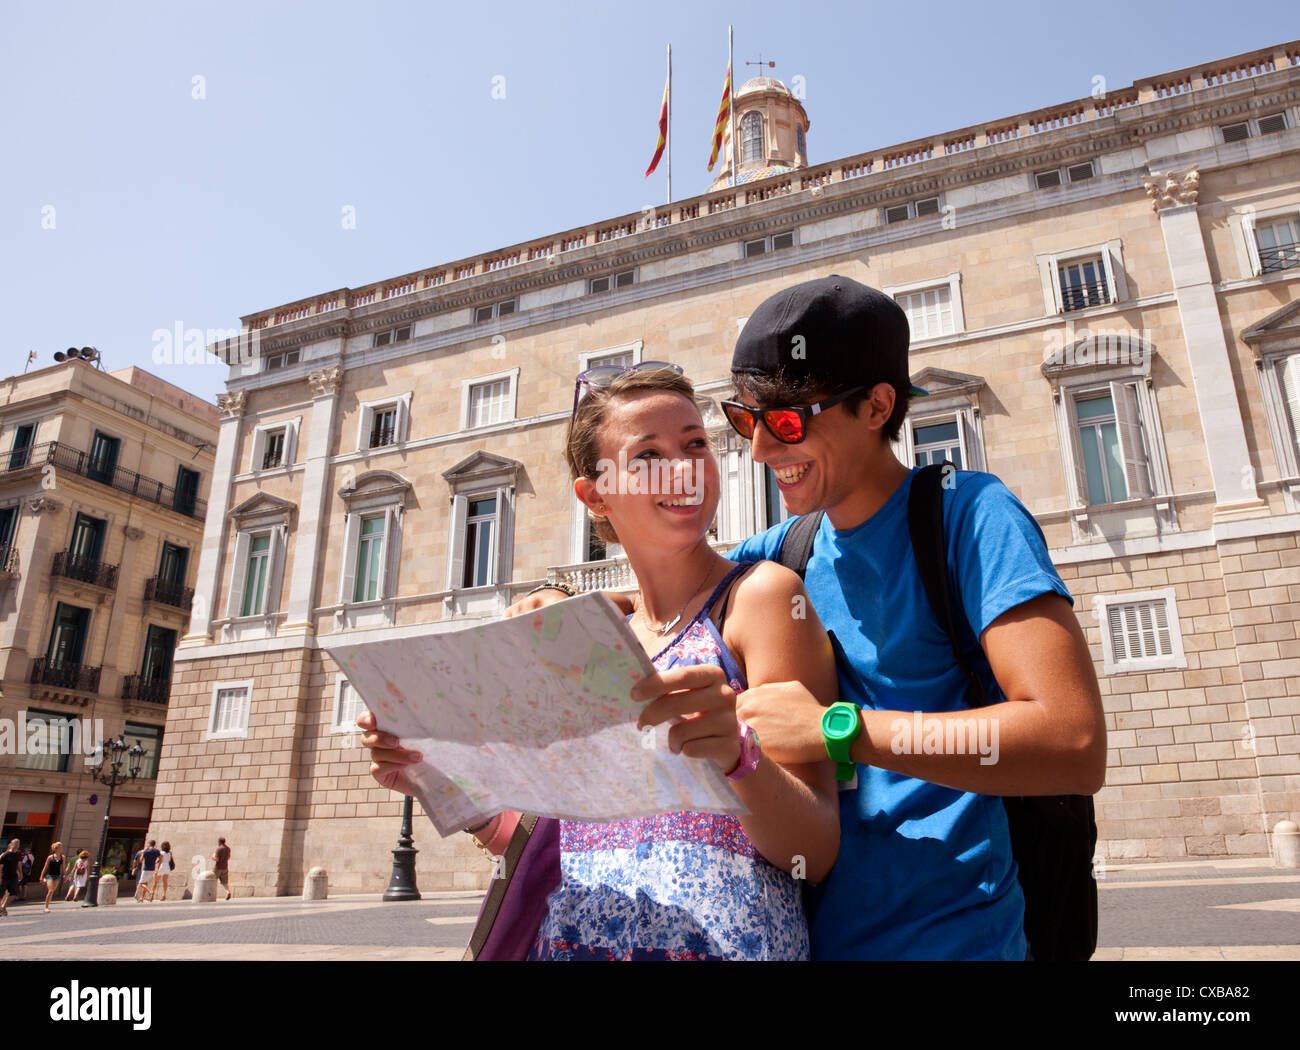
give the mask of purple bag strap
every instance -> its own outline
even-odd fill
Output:
[[[476,961],[521,961],[527,958],[546,913],[548,895],[560,884],[560,821],[551,818],[523,815],[504,853],[501,871],[497,872],[485,897],[464,959]]]

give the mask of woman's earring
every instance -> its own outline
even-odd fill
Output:
[[[603,503],[598,506],[598,513],[602,515],[606,514],[606,507]]]

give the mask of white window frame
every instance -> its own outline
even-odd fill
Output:
[[[519,311],[519,297],[515,296],[508,299],[502,300],[488,304],[480,304],[471,308],[472,323],[488,323],[499,319],[503,316],[509,316]],[[490,307],[492,316],[480,318],[477,314],[485,307]],[[510,309],[502,313],[502,307],[509,305]]]
[[[905,419],[895,446],[895,454],[909,470],[914,464],[915,450],[915,427],[936,425],[951,421],[957,423],[958,441],[963,461],[960,469],[966,471],[983,471],[987,469],[985,456],[981,414],[966,398],[931,405],[926,398],[924,414],[913,415],[910,411]]]
[[[351,720],[346,720],[345,697],[349,694],[355,698],[356,714],[359,714],[366,709],[360,695],[352,685],[345,674],[340,673],[336,675],[332,709],[331,734],[356,734],[359,730],[355,722],[355,715]]]
[[[1130,375],[1097,375],[1062,381],[1056,401],[1056,413],[1068,498],[1072,509],[1088,512],[1126,505],[1143,500],[1167,500],[1173,492],[1155,397],[1148,378]],[[1085,467],[1079,435],[1079,423],[1075,404],[1095,393],[1105,393],[1112,397],[1116,413],[1118,436],[1128,492],[1125,500],[1106,503],[1089,501]],[[1127,464],[1134,462],[1132,440],[1134,426],[1140,426],[1148,485],[1134,485],[1142,479]],[[1132,386],[1136,392],[1135,401],[1141,420],[1129,420],[1120,387]],[[1146,493],[1135,489],[1150,488]]]
[[[1262,114],[1258,116],[1216,124],[1215,128],[1216,136],[1220,144],[1234,145],[1238,142],[1263,137],[1259,129],[1259,120],[1282,116],[1284,124],[1282,131],[1289,130],[1295,125],[1285,108],[1275,112]],[[1224,127],[1246,124],[1248,128],[1247,138],[1229,143],[1224,134]],[[1273,134],[1278,132],[1271,132],[1267,134]]]
[[[235,739],[245,739],[249,737],[249,723],[254,679],[248,679],[239,681],[221,681],[214,683],[212,689],[210,710],[207,730],[204,740]],[[218,702],[221,693],[226,690],[244,690],[244,699],[242,703],[242,720],[234,729],[217,730]]]
[[[517,394],[520,369],[517,365],[515,368],[485,376],[480,376],[462,380],[461,403],[461,430],[485,430],[515,421],[517,417]],[[471,427],[470,420],[471,396],[473,388],[499,382],[508,379],[507,404],[507,414],[503,419],[477,427]]]
[[[796,247],[799,242],[794,227],[758,238],[751,238],[741,242],[741,259],[755,258],[781,250],[786,250]],[[775,247],[774,240],[779,237],[788,237],[791,243]],[[763,249],[750,255],[748,249],[749,245],[763,243]]]
[[[1229,224],[1233,231],[1242,278],[1272,276],[1263,274],[1256,234],[1257,225],[1285,219],[1300,223],[1300,203],[1260,210],[1249,207],[1229,216]],[[1294,269],[1276,272],[1294,274]]]
[[[640,364],[643,358],[643,340],[637,340],[633,342],[580,353],[579,358],[579,372],[607,363],[609,358],[631,352],[633,365]]]
[[[398,448],[406,442],[408,434],[412,393],[408,392],[378,400],[361,402],[356,443],[356,450],[360,452],[373,452],[377,453]],[[395,436],[394,444],[371,448],[368,443],[375,413],[390,408],[397,409]]]
[[[889,225],[927,216],[942,214],[943,208],[941,196],[936,195],[931,197],[919,198],[886,206],[881,209],[880,216],[880,225]],[[927,211],[924,216],[920,216],[918,210],[919,204],[928,202],[932,200],[936,203],[935,211]],[[889,219],[889,211],[906,206],[907,216],[895,219]]]
[[[409,341],[414,337],[413,324],[408,323],[373,332],[371,348],[378,348],[390,346],[403,342]],[[408,334],[402,339],[397,338],[397,333],[404,331]],[[387,341],[380,343],[380,336],[388,335]]]
[[[282,595],[283,574],[288,528],[286,523],[265,525],[249,525],[239,530],[236,535],[232,572],[228,592],[227,621],[252,621],[272,617],[279,611]],[[251,543],[254,537],[269,534],[271,540],[268,550],[268,563],[262,599],[262,612],[246,615],[242,614]]]
[[[1105,674],[1146,672],[1164,669],[1178,669],[1187,667],[1175,589],[1170,588],[1094,596],[1093,608],[1101,638]],[[1110,629],[1110,611],[1112,607],[1156,602],[1164,602],[1171,649],[1169,654],[1146,657],[1128,657],[1116,659]]]
[[[1068,312],[1072,315],[1100,309],[1112,309],[1130,299],[1123,259],[1122,242],[1119,238],[1102,243],[1053,253],[1044,253],[1036,256],[1047,316],[1066,314],[1060,288],[1059,270],[1061,265],[1080,262],[1092,257],[1100,257],[1106,280],[1110,299],[1108,303]]]
[[[1294,348],[1262,354],[1259,361],[1259,375],[1268,422],[1280,476],[1287,485],[1289,491],[1297,487],[1295,483],[1300,481],[1300,397],[1288,412],[1286,393],[1279,372],[1289,366],[1293,371],[1293,386],[1300,395],[1300,349]]]
[[[599,275],[588,280],[587,289],[587,294],[603,294],[636,285],[636,270],[634,268]],[[602,289],[594,288],[595,281],[604,280],[609,281],[609,287]],[[617,282],[619,277],[631,276],[631,280],[620,286]]]
[[[302,362],[301,349],[295,348],[266,355],[263,359],[263,371],[281,370]],[[291,355],[295,355],[293,361],[283,360]],[[271,361],[278,361],[276,365],[272,365]]]
[[[346,517],[338,599],[339,606],[354,606],[389,601],[396,596],[401,553],[401,540],[405,506],[397,497],[385,496],[373,501],[359,501],[350,507]],[[384,528],[381,534],[382,549],[376,598],[357,601],[354,597],[363,518],[373,518],[381,515],[384,519]]]
[[[295,418],[257,425],[254,429],[251,460],[249,467],[250,473],[257,473],[263,470],[275,470],[284,469],[293,465],[296,459],[297,441],[302,417]],[[281,463],[277,467],[262,468],[261,463],[266,450],[267,438],[277,431],[284,431],[284,450]]]
[[[897,301],[898,297],[931,291],[946,286],[949,293],[953,331],[942,335],[918,338],[913,331],[911,342],[915,344],[925,342],[931,339],[940,340],[965,331],[965,323],[961,292],[961,272],[952,272],[940,278],[900,285],[885,286],[882,291]]]

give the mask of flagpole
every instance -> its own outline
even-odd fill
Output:
[[[671,205],[672,200],[671,183],[671,123],[672,109],[671,76],[672,72],[671,57],[671,43],[667,47],[667,101],[668,109],[665,152],[667,180],[667,204]]]
[[[731,89],[729,93],[730,110],[729,117],[731,128],[732,162],[733,168],[732,183],[733,187],[738,186],[737,137],[737,130],[735,122],[735,113],[734,100],[736,92],[734,63],[733,58],[733,27],[729,25],[728,35],[729,41],[729,69],[731,73]]]

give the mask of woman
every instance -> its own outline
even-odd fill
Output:
[[[689,381],[675,367],[655,363],[627,369],[592,369],[579,376],[566,450],[576,495],[591,512],[598,536],[622,544],[641,588],[629,625],[658,670],[695,665],[691,689],[661,696],[642,711],[641,727],[669,723],[668,741],[673,751],[712,761],[730,779],[749,816],[675,813],[602,824],[561,821],[561,884],[551,895],[530,958],[807,959],[808,943],[796,877],[818,881],[828,873],[838,849],[839,833],[835,783],[830,762],[788,768],[758,756],[749,731],[735,717],[735,693],[764,682],[800,680],[815,695],[835,695],[836,683],[831,647],[796,575],[772,563],[738,567],[713,551],[707,540],[720,495],[719,473]],[[386,786],[404,790],[403,766],[417,758],[390,736],[369,731],[362,743],[372,749],[372,775]],[[509,815],[502,815],[474,833],[489,843]],[[358,723],[373,731],[369,712]]]
[[[87,886],[89,866],[88,861],[90,855],[88,851],[83,849],[77,856],[70,882],[70,889],[65,897],[65,901],[70,900],[74,902],[78,899],[81,890]]]
[[[44,911],[48,914],[52,899],[62,879],[62,870],[65,859],[63,855],[63,845],[60,841],[53,844],[51,853],[43,866],[40,878],[47,888]]]
[[[165,900],[170,872],[173,868],[170,843],[165,840],[161,844],[162,851],[153,873],[153,877],[149,885],[143,890],[143,896],[152,901],[160,879],[162,883],[162,895],[158,900]]]

